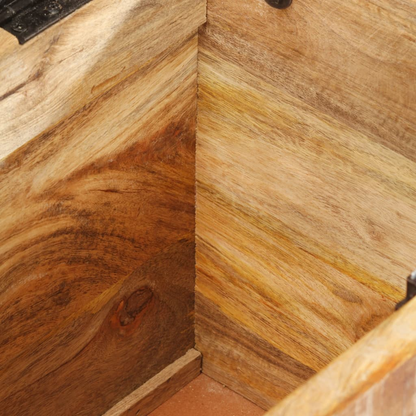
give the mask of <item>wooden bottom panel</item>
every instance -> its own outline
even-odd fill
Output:
[[[0,163],[0,319],[2,326],[0,337],[0,413],[6,415],[79,415],[98,416],[194,346],[194,182],[197,52],[197,39],[196,35],[183,44],[165,52],[104,95],[52,129],[36,138]]]
[[[146,416],[170,398],[199,375],[201,371],[201,355],[198,351],[191,349],[183,356],[168,366],[138,389],[132,393],[102,416]]]
[[[264,416],[264,412],[261,408],[204,374],[201,374],[194,380],[170,399],[149,415],[151,416]]]

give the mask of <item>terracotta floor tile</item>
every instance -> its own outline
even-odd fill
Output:
[[[150,416],[263,416],[265,411],[255,405],[241,396],[208,377],[204,375],[201,375],[193,381],[160,407],[150,414]]]

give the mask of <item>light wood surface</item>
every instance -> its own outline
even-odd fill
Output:
[[[416,108],[414,104],[416,93],[416,2],[412,0],[402,0],[395,2],[388,0],[294,0],[292,6],[284,11],[271,8],[265,1],[251,0],[238,1],[228,0],[208,0],[208,25],[203,44],[218,55],[244,68],[261,79],[271,83],[283,91],[320,110],[404,156],[416,161]]]
[[[83,415],[87,416],[100,415],[194,346],[194,186],[197,59],[197,38],[195,34],[189,40],[163,53],[81,110],[20,148],[1,162],[0,170],[0,320],[2,327],[0,338],[0,408],[3,415]]]
[[[136,390],[103,415],[104,416],[146,416],[170,398],[199,375],[201,371],[201,355],[198,351],[191,349],[183,356],[165,368],[158,374]]]
[[[416,355],[413,358],[403,363],[401,367],[390,373],[382,380],[371,388],[365,393],[359,396],[350,403],[344,411],[337,412],[335,416],[390,416],[394,415],[403,416],[414,416],[416,412]]]
[[[267,413],[266,416],[290,416],[294,415],[313,416],[410,416],[415,414],[416,410],[415,391],[416,373],[416,340],[414,336],[416,332],[416,302],[412,301],[369,334],[318,374]]]
[[[281,12],[255,0],[241,2],[211,0],[208,4],[208,22],[200,37],[200,91],[197,150],[197,246],[196,335],[197,347],[204,356],[203,371],[265,408],[270,407],[332,361],[393,312],[395,303],[404,297],[406,277],[413,268],[416,249],[416,160],[414,132],[416,92],[415,1],[402,1],[395,7],[385,1],[294,1],[291,8]]]
[[[24,45],[19,45],[16,38],[0,29],[0,160],[28,141],[72,114],[134,72],[169,47],[185,40],[205,21],[205,0],[198,0],[94,0]]]

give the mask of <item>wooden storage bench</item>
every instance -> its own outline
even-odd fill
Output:
[[[129,0],[92,0],[21,46],[13,35],[0,29],[0,416],[95,416],[146,415],[202,372],[262,407],[271,416],[412,415],[415,411],[416,304],[411,301],[395,313],[395,305],[405,297],[406,277],[416,264],[416,1],[358,0],[296,0],[286,9],[273,8],[265,0]]]

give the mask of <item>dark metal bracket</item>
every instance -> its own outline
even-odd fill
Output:
[[[283,9],[287,8],[292,4],[292,0],[266,0],[267,3],[271,6],[278,9]]]
[[[92,0],[0,0],[0,27],[17,37],[20,44],[23,44],[47,28],[59,21],[79,8]]]
[[[408,276],[407,281],[407,289],[406,298],[404,299],[396,305],[396,310],[400,309],[403,306],[413,298],[416,296],[416,269],[412,274]]]

